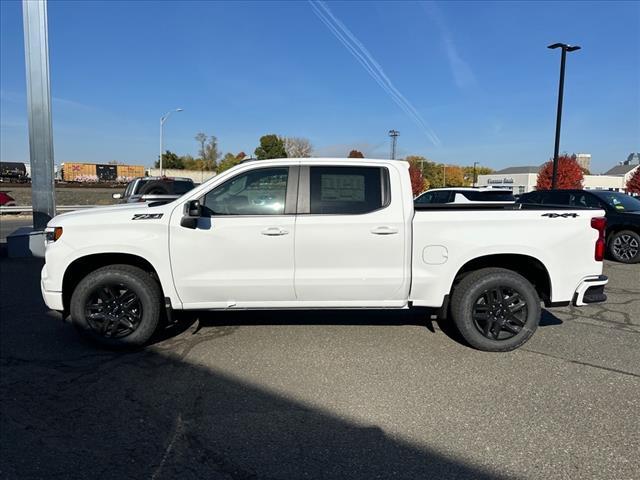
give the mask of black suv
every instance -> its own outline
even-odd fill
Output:
[[[536,191],[524,194],[518,198],[516,203],[525,204],[596,208],[605,210],[607,221],[606,235],[609,252],[612,258],[623,263],[635,263],[640,262],[640,200],[622,193],[604,190],[579,190],[552,190]]]

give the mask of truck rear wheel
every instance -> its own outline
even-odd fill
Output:
[[[471,346],[484,351],[511,351],[522,345],[532,336],[538,325],[541,315],[540,300],[534,287],[527,279],[510,270],[499,268],[486,268],[468,274],[454,289],[451,301],[451,313],[455,324],[463,337]]]
[[[112,348],[121,348],[142,346],[151,338],[159,323],[161,308],[161,290],[159,285],[147,272],[130,265],[110,265],[98,269],[90,273],[79,282],[71,296],[70,311],[73,323],[80,333],[94,341]]]

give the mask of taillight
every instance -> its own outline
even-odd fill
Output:
[[[607,222],[605,217],[595,217],[591,219],[591,227],[597,230],[599,234],[598,238],[595,245],[595,252],[594,256],[596,261],[603,261],[604,259],[606,245],[605,240],[605,231]]]

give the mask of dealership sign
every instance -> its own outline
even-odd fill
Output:
[[[503,177],[505,178],[488,179],[487,182],[489,184],[512,184],[514,183],[514,179],[510,177]]]

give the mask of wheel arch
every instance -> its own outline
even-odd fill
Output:
[[[640,225],[638,225],[627,223],[619,223],[607,228],[607,245],[611,239],[615,234],[625,230],[629,230],[634,232],[640,235]]]
[[[549,272],[542,262],[536,258],[528,255],[520,254],[491,254],[472,259],[463,265],[458,271],[455,276],[451,291],[452,292],[456,285],[468,274],[483,268],[502,268],[513,271],[521,275],[532,283],[538,294],[546,305],[550,305],[552,289]]]
[[[69,264],[64,273],[62,286],[64,311],[68,313],[70,304],[71,297],[76,286],[85,276],[99,268],[110,265],[121,264],[131,265],[137,267],[146,272],[156,280],[162,292],[162,284],[159,279],[157,271],[149,261],[140,256],[133,254],[112,252],[114,253],[103,253],[91,254],[77,258],[73,262]]]

